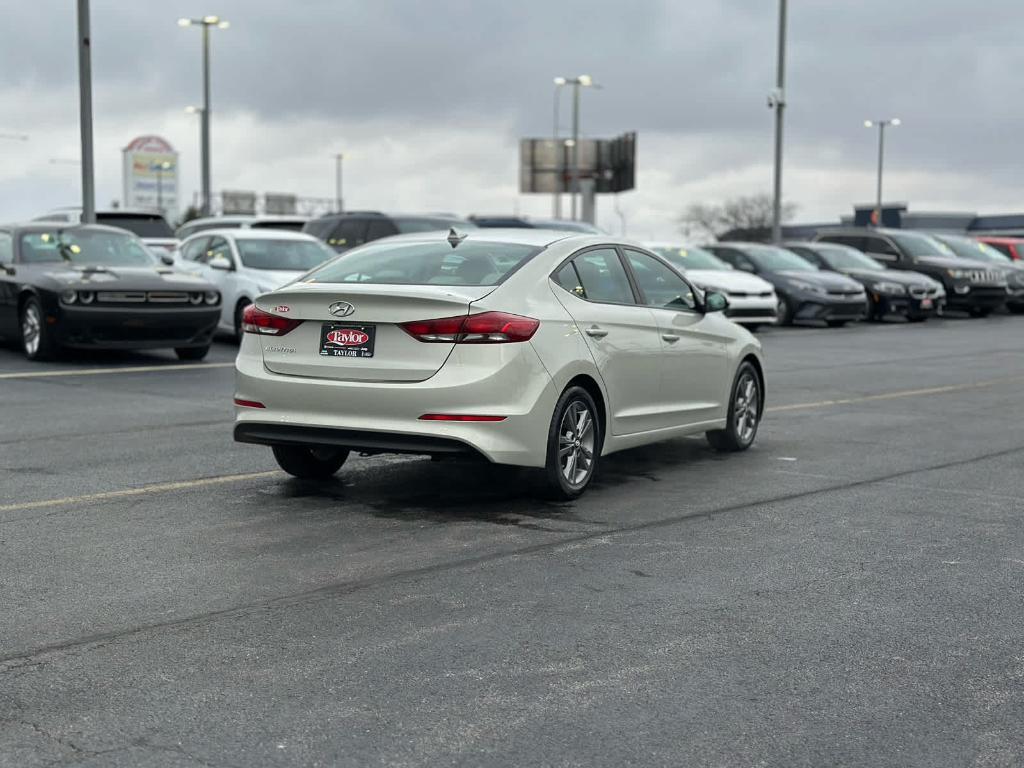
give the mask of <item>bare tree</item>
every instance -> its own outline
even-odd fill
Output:
[[[742,196],[729,199],[720,204],[692,204],[688,206],[678,220],[681,230],[687,237],[702,236],[717,237],[730,230],[739,229],[749,231],[770,230],[772,224],[773,208],[773,200],[770,194]],[[798,209],[794,203],[784,202],[782,208],[782,220],[789,221]]]

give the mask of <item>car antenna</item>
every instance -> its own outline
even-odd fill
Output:
[[[466,239],[467,234],[459,234],[454,227],[451,227],[447,239],[447,240],[454,250],[460,243]]]

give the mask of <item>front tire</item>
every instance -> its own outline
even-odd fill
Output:
[[[777,296],[777,324],[787,326],[793,324],[793,308],[788,298],[780,292]]]
[[[740,365],[731,390],[726,429],[710,431],[705,434],[711,447],[720,452],[736,452],[748,449],[755,439],[763,409],[763,393],[760,378],[753,364],[747,361]]]
[[[314,479],[319,480],[326,479],[334,475],[347,460],[349,453],[348,449],[332,448],[314,448],[303,446],[276,445],[271,447],[275,458],[281,469],[293,476],[302,479]]]
[[[49,360],[56,356],[57,346],[53,337],[53,332],[46,322],[44,313],[39,299],[33,296],[26,301],[20,314],[20,323],[22,335],[22,348],[25,355],[29,360],[40,361]]]
[[[210,345],[200,347],[195,347],[175,348],[175,352],[179,360],[184,361],[199,361],[205,358],[209,351]]]
[[[564,392],[556,404],[549,428],[545,471],[545,495],[556,500],[571,500],[579,497],[587,488],[597,468],[602,444],[601,426],[596,405],[590,394],[583,387],[573,386]]]

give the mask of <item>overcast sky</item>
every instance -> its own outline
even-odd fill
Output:
[[[686,205],[771,190],[772,116],[764,101],[775,80],[775,0],[367,0],[93,0],[92,24],[98,206],[121,197],[121,148],[137,134],[162,134],[180,151],[183,198],[190,199],[199,182],[198,120],[182,108],[201,99],[199,30],[178,28],[176,18],[215,13],[231,21],[230,29],[213,31],[213,187],[333,197],[333,152],[346,152],[346,206],[387,210],[550,214],[550,197],[517,194],[518,137],[551,135],[554,75],[591,74],[604,88],[583,93],[582,133],[607,138],[631,129],[639,132],[637,190],[618,196],[629,236],[666,238],[677,232],[675,219]],[[862,127],[864,118],[899,116],[904,124],[887,135],[886,199],[909,201],[915,210],[1024,211],[1024,84],[1024,3],[1017,0],[790,0],[784,197],[798,205],[797,221],[829,221],[874,197],[877,134]],[[29,133],[27,143],[0,139],[0,220],[13,220],[79,201],[78,168],[49,160],[79,157],[74,3],[69,0],[3,0],[0,52],[0,133]],[[621,229],[610,195],[598,201],[598,223],[614,233]],[[567,131],[568,99],[561,110]]]

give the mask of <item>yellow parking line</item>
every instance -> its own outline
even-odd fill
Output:
[[[160,483],[136,488],[27,502],[0,505],[0,512],[11,512],[59,506],[89,503],[99,501],[150,495],[171,491],[191,489],[207,486],[227,484],[247,480],[266,478],[282,474],[276,470],[259,472],[209,477],[183,481]]]
[[[7,373],[0,373],[0,379],[24,379],[115,374],[152,372],[163,371],[200,370],[233,367],[235,362],[218,362],[214,363],[202,363],[174,364],[139,366],[81,369],[48,370],[42,371],[23,371]]]
[[[855,397],[826,400],[804,403],[776,406],[765,408],[766,412],[781,412],[820,408],[833,406],[917,396],[921,396],[986,388],[1002,382],[1024,379],[1024,377],[1006,377],[1002,378],[964,384],[906,390]]]

